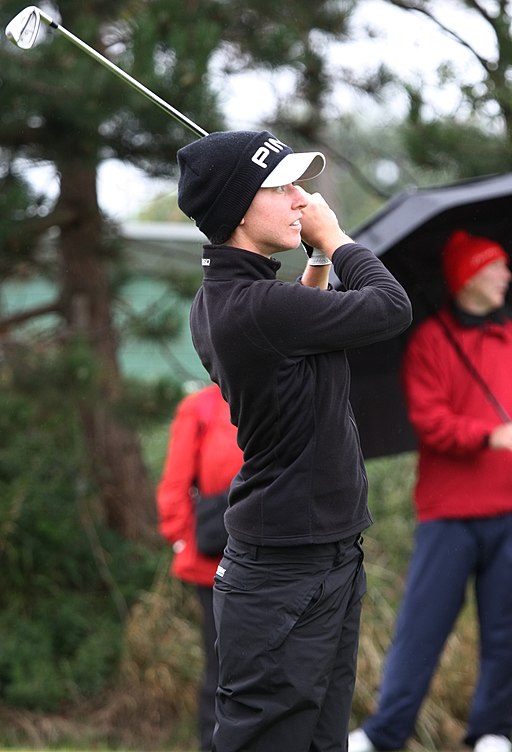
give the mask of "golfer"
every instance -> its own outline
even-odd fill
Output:
[[[350,376],[346,350],[393,337],[410,325],[411,309],[405,292],[370,250],[354,243],[339,226],[336,216],[319,194],[308,195],[297,183],[320,175],[326,162],[322,153],[296,153],[267,131],[215,132],[179,150],[179,206],[211,240],[203,251],[204,280],[191,309],[193,343],[207,371],[226,399],[244,456],[243,466],[231,485],[230,504],[225,520],[230,539],[215,575],[214,606],[220,674],[216,706],[217,723],[213,739],[214,752],[341,752],[345,750],[354,684],[361,601],[365,588],[361,532],[372,523],[367,506],[367,480],[356,426],[349,401]],[[273,255],[299,247],[301,239],[314,248],[301,280],[288,284],[275,278],[280,265]],[[346,291],[334,291],[327,286],[331,262]]]

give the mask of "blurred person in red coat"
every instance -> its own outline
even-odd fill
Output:
[[[417,520],[415,543],[392,645],[388,651],[376,711],[349,735],[349,752],[401,751],[414,731],[416,720],[448,637],[463,606],[469,585],[474,590],[479,631],[479,670],[467,721],[465,743],[476,752],[512,752],[510,737],[512,730],[512,311],[505,298],[512,279],[507,252],[497,242],[456,229],[443,249],[443,273],[450,297],[445,308],[419,324],[407,345],[402,372],[409,417],[419,440],[417,481],[414,496]]]
[[[217,555],[205,555],[198,550],[196,535],[196,516],[195,497],[197,488],[204,499],[203,503],[208,503],[208,497],[226,491],[242,464],[242,452],[236,442],[236,428],[230,421],[229,407],[222,397],[218,386],[212,385],[185,397],[178,406],[170,428],[166,459],[161,479],[157,489],[157,504],[159,516],[159,529],[164,538],[172,544],[174,553],[171,565],[171,575],[183,581],[195,585],[201,606],[203,618],[202,631],[205,656],[205,668],[198,701],[199,731],[201,750],[210,750],[215,720],[215,697],[218,681],[218,663],[215,648],[216,635],[213,617],[212,597],[213,580],[222,552]]]

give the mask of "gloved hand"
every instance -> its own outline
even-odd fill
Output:
[[[312,246],[308,244],[303,241],[302,245],[308,257],[308,264],[312,266],[323,266],[331,264],[331,260],[321,251],[312,247]]]

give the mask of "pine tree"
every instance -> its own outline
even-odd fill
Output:
[[[58,354],[74,347],[87,348],[94,366],[94,397],[83,395],[71,378],[68,386],[74,395],[73,406],[79,416],[92,477],[100,491],[107,524],[131,538],[150,537],[155,528],[153,490],[143,462],[136,432],[121,419],[118,406],[125,392],[118,361],[118,333],[113,321],[111,273],[119,263],[115,229],[99,211],[97,192],[98,169],[104,159],[114,158],[134,164],[153,176],[176,177],[176,150],[195,136],[46,26],[39,45],[29,51],[18,50],[2,36],[0,47],[2,114],[0,125],[1,267],[5,281],[23,269],[51,275],[58,289],[54,302],[0,321],[6,343],[16,341],[17,328],[22,321],[52,313],[57,321],[51,346]],[[329,87],[323,41],[343,34],[352,2],[337,6],[329,2],[295,2],[292,7],[263,0],[251,7],[237,1],[157,0],[61,0],[51,11],[62,25],[210,132],[224,127],[216,88],[211,79],[214,59],[220,76],[254,67],[293,70],[297,89],[294,104],[300,104],[301,127],[307,136],[318,128]],[[59,179],[57,199],[35,195],[26,178],[31,167],[49,165]],[[18,0],[4,0],[0,10],[1,29],[21,10]],[[50,230],[58,247],[55,260],[41,253],[41,241]]]

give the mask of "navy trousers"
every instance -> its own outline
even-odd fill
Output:
[[[346,752],[348,726],[355,680],[361,604],[365,586],[362,550],[358,539],[330,544],[276,548],[251,546],[230,538],[215,579],[214,592],[214,612],[218,638],[219,680],[216,709],[217,721],[213,742],[213,752]]]
[[[364,730],[378,750],[400,750],[413,733],[416,719],[444,645],[463,604],[468,581],[474,581],[480,631],[480,671],[468,719],[466,740],[469,745],[484,734],[510,735],[512,730],[512,514],[499,517],[479,519],[433,521],[418,525],[404,596],[398,617],[395,636],[386,660],[377,711],[363,725]]]

